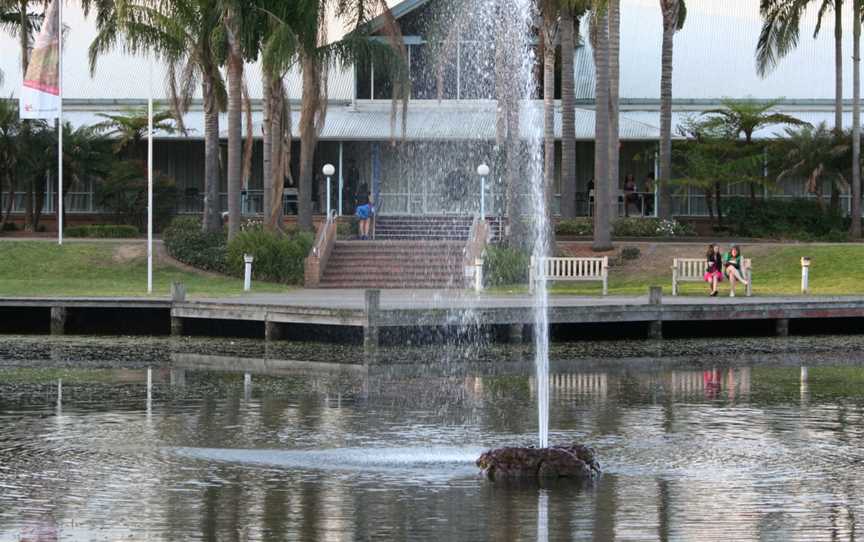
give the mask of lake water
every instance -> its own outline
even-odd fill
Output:
[[[391,350],[382,354],[383,368],[344,364],[363,360],[355,348],[286,344],[270,347],[259,341],[0,337],[0,540],[586,540],[854,540],[863,517],[864,337],[692,341],[576,343],[552,347],[550,442],[584,442],[596,447],[605,474],[593,484],[502,485],[481,480],[472,462],[487,447],[535,442],[537,417],[530,346]],[[153,387],[146,391],[148,366]]]

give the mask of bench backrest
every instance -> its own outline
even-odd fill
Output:
[[[571,278],[595,278],[600,279],[604,277],[608,268],[608,257],[546,257],[541,259],[541,276],[551,280]]]
[[[697,279],[701,280],[704,274],[707,270],[707,260],[704,258],[675,258],[673,261],[673,268],[676,272],[678,280]]]

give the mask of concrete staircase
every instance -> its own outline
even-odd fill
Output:
[[[464,288],[463,265],[464,241],[432,241],[414,240],[337,241],[334,246],[320,283],[320,288]]]
[[[377,218],[375,230],[375,240],[381,240],[467,241],[473,220],[471,216],[421,215],[385,215]],[[497,241],[503,234],[503,223],[500,217],[487,217],[493,242]]]
[[[375,226],[375,240],[382,240],[449,241],[467,241],[472,223],[472,216],[438,216],[416,215],[385,215],[377,218]]]

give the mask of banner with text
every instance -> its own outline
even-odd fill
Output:
[[[51,0],[46,11],[41,30],[35,41],[28,67],[24,77],[20,97],[20,118],[25,119],[58,119],[60,108],[60,68],[59,64],[60,44],[60,24],[57,0]]]

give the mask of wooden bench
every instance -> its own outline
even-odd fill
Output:
[[[540,258],[539,263],[535,257],[531,258],[529,282],[529,288],[532,293],[538,280],[555,281],[597,281],[602,282],[602,295],[608,295],[608,257],[603,257],[546,257]]]
[[[672,268],[672,295],[677,297],[679,288],[679,283],[684,282],[700,282],[704,281],[704,275],[707,270],[707,261],[703,258],[674,258]],[[752,295],[752,264],[750,259],[743,259],[742,264],[742,274],[748,282],[745,293],[748,297]],[[724,280],[728,280],[725,276],[724,272]]]

